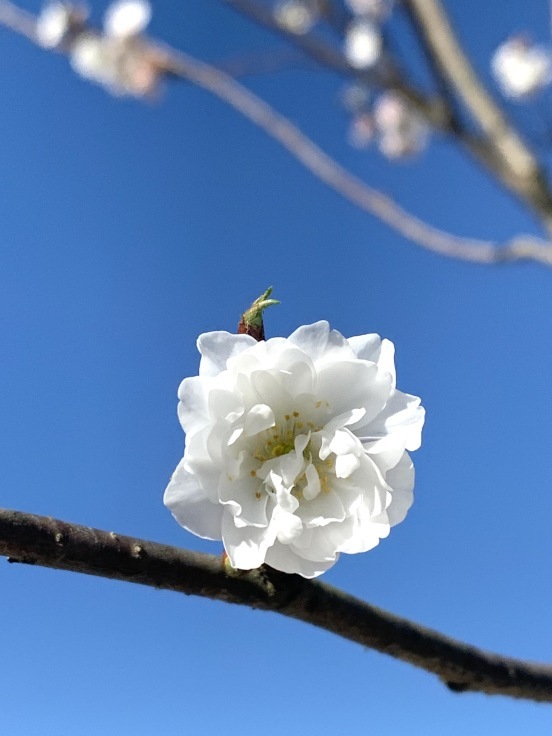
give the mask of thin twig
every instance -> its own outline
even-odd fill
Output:
[[[421,668],[436,675],[454,692],[472,691],[552,703],[552,667],[535,664],[486,652],[384,611],[325,584],[278,572],[265,566],[249,572],[230,571],[220,558],[22,512],[0,509],[0,554],[11,561],[82,573],[160,588],[275,612],[313,625]]]
[[[548,233],[552,231],[552,193],[535,157],[506,119],[505,115],[486,92],[458,43],[445,13],[437,0],[404,0],[404,5],[416,25],[417,35],[430,62],[431,69],[442,71],[441,75],[452,91],[456,90],[469,111],[480,124],[482,133],[474,134],[463,123],[446,96],[428,97],[410,83],[403,70],[388,62],[382,70],[358,70],[351,66],[341,52],[322,39],[311,34],[299,35],[281,26],[267,7],[254,0],[220,0],[253,21],[277,33],[308,56],[326,68],[344,76],[360,79],[376,86],[395,90],[405,97],[413,108],[435,129],[453,138],[480,164],[490,171],[504,187],[532,209]]]
[[[16,6],[9,2],[0,1],[0,24],[19,34],[24,36],[34,43],[37,43],[36,26],[36,18],[30,13]]]
[[[271,74],[276,72],[294,70],[319,71],[319,67],[315,65],[307,58],[296,50],[280,46],[274,49],[265,49],[254,53],[234,55],[218,61],[214,66],[234,78],[241,78]]]
[[[333,46],[324,39],[311,34],[297,34],[278,23],[270,8],[257,2],[257,0],[219,0],[224,4],[239,12],[249,19],[282,37],[289,43],[322,67],[339,75],[382,88],[390,88],[404,96],[414,108],[435,128],[443,132],[450,132],[450,116],[443,99],[430,99],[405,81],[404,77],[389,62],[383,70],[378,68],[365,70],[354,67],[348,61],[340,49]]]
[[[388,196],[361,181],[328,155],[286,118],[226,73],[204,62],[165,46],[152,45],[150,50],[160,68],[173,75],[187,80],[207,90],[231,106],[263,130],[286,149],[306,168],[318,178],[359,208],[375,216],[409,240],[435,253],[451,258],[487,265],[524,260],[535,261],[547,266],[552,266],[552,244],[530,236],[517,236],[504,245],[490,241],[456,236],[431,226],[409,213]],[[21,25],[27,38],[35,40],[34,30],[30,26],[29,14],[24,11],[19,24],[19,9],[6,0],[0,0],[0,22],[15,30]]]
[[[321,149],[294,124],[234,79],[215,68],[182,52],[171,50],[164,50],[165,57],[160,63],[173,73],[183,77],[208,90],[230,105],[267,133],[285,148],[314,175],[359,208],[372,214],[408,239],[427,249],[444,256],[488,265],[520,260],[533,260],[548,266],[552,266],[552,246],[546,241],[528,236],[518,236],[505,245],[500,245],[491,241],[455,236],[431,226],[409,213],[388,196],[367,185],[344,168]]]

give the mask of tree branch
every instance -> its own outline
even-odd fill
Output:
[[[473,691],[552,703],[552,667],[530,663],[486,652],[384,611],[325,584],[278,572],[266,566],[246,572],[228,570],[220,557],[203,554],[22,512],[0,509],[0,556],[8,557],[8,561],[38,565],[150,586],[275,612],[313,625],[421,668],[438,676],[452,691],[459,692]]]
[[[343,54],[325,41],[310,34],[298,35],[280,26],[269,9],[259,4],[257,0],[220,0],[255,22],[275,32],[323,66],[341,75],[358,79],[379,87],[393,89],[405,97],[416,111],[435,129],[456,139],[474,158],[494,175],[501,183],[534,211],[547,232],[552,232],[552,193],[537,160],[481,84],[454,35],[446,14],[437,0],[404,0],[404,6],[413,21],[417,34],[431,66],[457,93],[479,125],[483,135],[474,135],[463,125],[445,96],[430,98],[409,84],[404,73],[388,60],[384,71],[355,69],[347,61]]]
[[[444,80],[462,101],[485,136],[485,141],[494,153],[486,162],[508,188],[524,199],[540,217],[548,231],[552,233],[552,194],[536,158],[507,119],[505,115],[484,87],[457,39],[440,0],[403,0],[425,51]]]
[[[403,76],[388,62],[384,71],[376,69],[362,70],[352,66],[341,51],[333,47],[326,41],[311,34],[296,34],[278,24],[272,11],[255,0],[220,0],[223,4],[227,5],[256,23],[276,33],[323,68],[330,70],[341,76],[354,79],[383,88],[390,88],[401,94],[434,128],[443,132],[451,132],[451,118],[444,100],[439,98],[433,99],[428,98],[406,82]]]
[[[532,260],[552,267],[552,245],[546,241],[529,236],[517,236],[504,245],[490,241],[456,236],[431,226],[406,211],[391,198],[361,181],[323,151],[307,136],[292,123],[269,105],[222,71],[184,53],[158,47],[161,65],[172,72],[206,89],[237,110],[284,147],[306,168],[318,178],[359,208],[375,216],[409,240],[431,251],[447,257],[488,265],[523,260]]]

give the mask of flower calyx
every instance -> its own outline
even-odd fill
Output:
[[[271,286],[253,302],[251,306],[242,315],[237,329],[238,334],[245,334],[249,335],[259,342],[265,340],[265,336],[263,318],[263,313],[266,308],[280,303],[279,301],[270,297],[274,287]]]

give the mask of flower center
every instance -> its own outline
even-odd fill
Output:
[[[335,461],[333,455],[323,460],[319,456],[321,443],[320,432],[324,427],[302,416],[300,411],[285,413],[275,425],[256,436],[252,454],[256,466],[250,472],[250,476],[262,479],[265,492],[272,493],[268,481],[271,471],[282,477],[289,493],[299,500],[314,498],[319,492],[330,493],[329,475],[335,475]],[[258,489],[255,495],[259,500],[264,495]],[[297,441],[297,437],[302,437],[304,441]]]
[[[295,450],[295,438],[299,435],[303,434],[307,435],[314,432],[318,431],[322,428],[317,426],[311,421],[303,421],[299,411],[294,411],[290,414],[284,414],[281,422],[257,436],[261,441],[257,446],[252,456],[261,463],[286,455]],[[308,455],[308,444],[303,453],[306,459]]]

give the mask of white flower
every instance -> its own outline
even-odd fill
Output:
[[[274,9],[274,16],[277,23],[282,27],[294,34],[301,35],[308,33],[318,20],[318,15],[315,5],[307,0],[281,0],[276,5]]]
[[[537,92],[549,83],[552,78],[552,57],[549,51],[539,46],[533,44],[523,36],[514,36],[497,48],[492,58],[491,67],[496,80],[505,95],[514,98],[524,97]]]
[[[91,31],[89,32],[80,34],[71,47],[71,54],[70,58],[73,69],[79,74],[85,78],[101,83],[106,83],[115,79],[116,75],[113,62],[106,45],[102,37]]]
[[[379,60],[381,56],[383,48],[383,42],[380,30],[377,25],[366,19],[363,18],[355,20],[348,26],[345,37],[344,53],[350,65],[358,69],[365,69],[374,66]]]
[[[151,19],[151,5],[145,0],[118,0],[109,6],[105,14],[104,21],[104,30],[107,35],[120,38],[124,38],[138,35],[144,31]]]
[[[38,15],[36,25],[36,32],[37,42],[43,47],[49,49],[59,48],[68,40],[72,33],[82,30],[87,17],[87,12],[85,8],[55,1],[45,5]]]
[[[83,77],[103,86],[114,95],[129,95],[140,97],[154,92],[159,80],[160,72],[153,57],[148,53],[148,48],[138,39],[119,39],[88,32],[80,34],[71,46],[71,63],[74,70]]]
[[[178,522],[186,529],[204,538],[222,539],[231,564],[238,569],[254,569],[265,563],[279,570],[312,578],[334,565],[340,553],[366,552],[389,534],[390,527],[403,520],[413,500],[414,468],[406,450],[418,449],[424,414],[418,398],[396,390],[393,343],[374,334],[345,338],[323,321],[297,329],[290,337],[257,342],[252,337],[221,332],[204,333],[197,341],[201,357],[199,376],[184,379],[179,390],[179,418],[186,435],[186,450],[165,492],[164,501]]]
[[[427,125],[417,114],[403,97],[389,90],[378,97],[373,111],[375,124],[379,132],[378,146],[381,152],[387,157],[391,159],[403,158],[418,153],[424,149],[427,144],[429,130]]]

